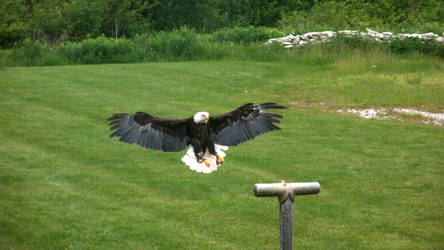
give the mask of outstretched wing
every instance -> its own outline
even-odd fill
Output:
[[[128,143],[135,143],[141,146],[157,150],[162,150],[168,152],[175,152],[183,150],[187,145],[187,133],[188,119],[166,119],[155,117],[143,112],[138,112],[135,114],[116,114],[108,119],[110,127],[110,130],[115,130],[109,137],[120,137],[120,141]]]
[[[268,112],[267,109],[282,109],[286,108],[275,103],[266,103],[255,105],[251,103],[248,103],[230,112],[216,116],[210,117],[210,132],[213,139],[218,144],[229,146],[234,146],[238,144],[254,138],[258,135],[274,130],[281,129],[273,123],[281,123],[277,118],[283,118],[283,116]]]

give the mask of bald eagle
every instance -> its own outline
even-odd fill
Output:
[[[268,112],[267,109],[283,109],[286,107],[271,103],[256,104],[248,103],[232,111],[216,116],[210,116],[208,112],[198,112],[192,117],[185,119],[167,119],[153,116],[143,112],[137,112],[133,114],[120,113],[114,115],[108,119],[111,132],[113,131],[110,137],[120,137],[120,142],[135,143],[143,147],[168,152],[176,152],[181,151],[190,146],[182,160],[192,170],[204,173],[209,173],[215,170],[224,162],[225,152],[229,146],[235,146],[241,143],[254,138],[258,135],[275,130],[281,130],[273,123],[280,123],[279,118],[284,118],[281,115]]]

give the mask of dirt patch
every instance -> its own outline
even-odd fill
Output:
[[[336,112],[342,113],[346,113],[355,115],[360,117],[364,119],[375,119],[382,120],[391,119],[403,121],[410,121],[417,122],[425,124],[430,124],[440,126],[444,126],[444,113],[435,113],[408,108],[395,108],[391,109],[381,108],[370,108],[366,109],[340,109]]]

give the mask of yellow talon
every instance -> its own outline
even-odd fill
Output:
[[[203,161],[207,167],[210,167],[210,163],[208,159],[203,159]]]
[[[223,163],[224,161],[224,159],[222,157],[218,156],[217,157],[217,164],[219,165]]]

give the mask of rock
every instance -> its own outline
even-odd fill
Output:
[[[328,37],[332,37],[336,36],[336,32],[330,31],[324,31],[324,34],[328,35],[326,36]]]
[[[396,35],[391,32],[385,32],[379,33],[371,29],[367,29],[367,32],[360,32],[352,30],[344,30],[336,32],[331,31],[315,32],[310,32],[300,35],[296,35],[290,34],[286,36],[278,38],[272,38],[267,41],[266,44],[270,44],[274,42],[278,42],[283,44],[285,48],[292,48],[295,46],[303,46],[308,43],[325,42],[329,42],[330,37],[335,37],[337,33],[342,34],[346,36],[358,36],[364,38],[369,38],[373,39],[377,41],[391,41],[394,39],[398,39],[403,40],[406,38],[413,38],[425,40],[429,40],[434,39],[438,42],[444,42],[444,32],[443,36],[439,36],[431,32],[422,34],[405,34],[401,33]]]
[[[372,30],[367,28],[368,29],[366,29],[369,35],[373,35],[372,34],[374,35],[378,33],[378,32]]]
[[[377,33],[377,35],[376,33],[374,37],[378,39],[383,39],[384,37],[384,35],[379,33]]]
[[[437,35],[431,32],[423,34],[422,35],[422,39],[426,40],[430,40],[436,37],[438,37]]]

